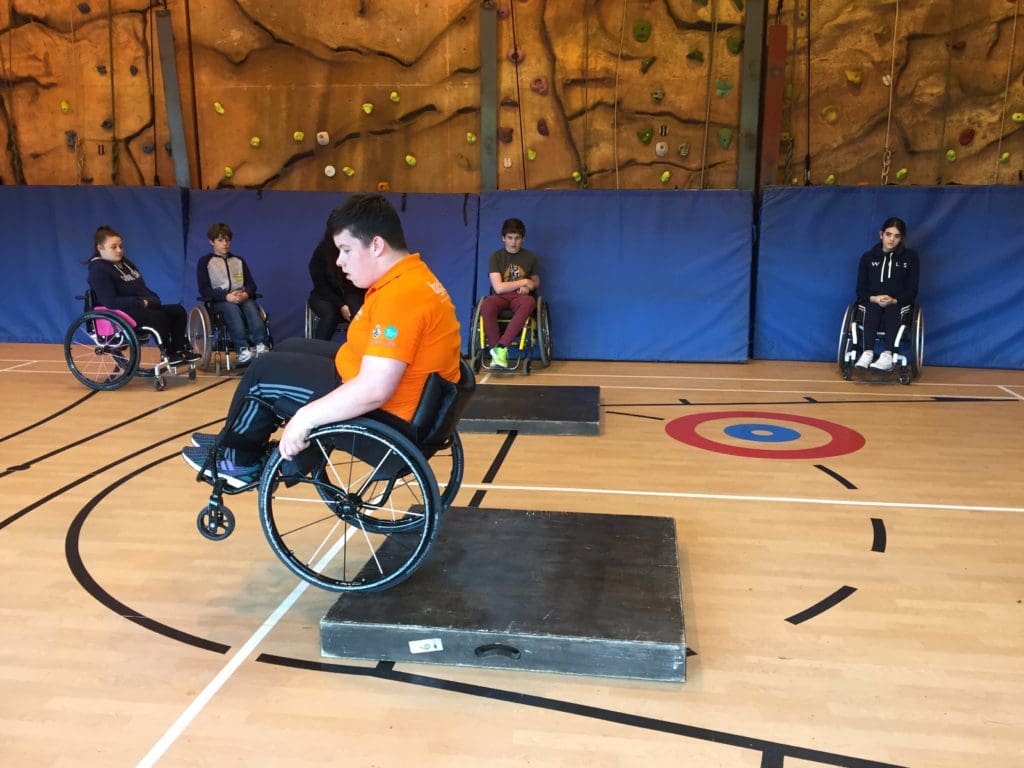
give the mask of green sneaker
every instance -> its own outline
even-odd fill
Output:
[[[495,346],[490,349],[491,362],[490,367],[503,368],[508,368],[508,357],[507,348]]]

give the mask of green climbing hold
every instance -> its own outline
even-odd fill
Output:
[[[715,84],[716,94],[719,97],[727,97],[733,86],[732,83],[721,79],[717,79]]]
[[[677,152],[680,157],[685,158],[689,156],[690,152],[690,143],[684,143],[679,145]]]
[[[957,157],[957,153],[955,149],[948,149],[945,154],[946,160],[951,163],[956,161]]]
[[[835,174],[830,174],[825,178],[824,183],[827,185],[835,185],[837,181],[837,178]]]
[[[640,70],[642,74],[646,74],[646,73],[655,62],[657,58],[652,56],[644,59],[641,62]]]
[[[633,22],[633,35],[635,40],[642,43],[648,41],[652,31],[650,22],[641,20]]]
[[[720,128],[717,132],[718,140],[723,149],[728,149],[731,145],[733,137],[733,131],[729,128]]]
[[[821,111],[821,117],[827,124],[832,125],[838,122],[839,118],[838,110],[833,106],[830,105],[825,107]]]
[[[649,145],[653,138],[654,132],[654,128],[649,126],[637,131],[637,138],[645,145]]]
[[[687,59],[700,63],[704,63],[704,55],[702,51],[698,49],[694,48],[686,56]]]
[[[732,55],[737,55],[742,51],[744,42],[743,38],[736,36],[729,36],[726,41],[727,48]]]
[[[732,0],[733,5],[735,6],[738,11],[742,13],[744,10],[744,0]]]
[[[905,166],[897,170],[896,177],[897,180],[902,181],[906,179],[909,175],[909,171]]]
[[[660,89],[656,89],[651,92],[651,99],[656,103],[661,103],[665,96],[664,90]]]
[[[1005,164],[1009,162],[1011,158],[1011,152],[1005,151],[999,157],[999,163]]]

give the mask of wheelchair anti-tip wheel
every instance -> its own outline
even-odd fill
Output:
[[[422,453],[409,439],[391,427],[365,417],[315,429],[308,438],[319,459],[314,471],[300,476],[275,448],[261,476],[258,503],[261,524],[272,550],[290,571],[308,582],[329,591],[380,591],[407,579],[425,557],[436,535],[442,503],[434,475]],[[459,443],[459,471],[461,475],[461,447]]]
[[[140,354],[139,342],[135,332],[126,320],[115,313],[101,310],[92,310],[84,313],[71,324],[66,333],[64,343],[65,360],[73,375],[86,386],[95,390],[113,390],[124,386],[139,368]]]
[[[222,505],[218,506],[209,504],[202,509],[197,517],[197,527],[202,536],[210,540],[219,541],[224,539],[231,535],[235,527],[235,518],[231,510]]]

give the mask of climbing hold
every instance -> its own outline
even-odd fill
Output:
[[[365,114],[370,115],[373,111],[373,104],[370,102],[366,102],[361,105],[362,110]]]
[[[90,6],[86,3],[78,3],[77,9],[83,14],[88,14],[91,10]]]
[[[347,177],[351,177],[355,174],[355,170],[349,166],[343,166],[342,171]]]
[[[793,134],[787,131],[782,131],[779,136],[780,140],[780,144],[784,145],[792,142],[793,138]]]
[[[512,63],[517,64],[522,63],[525,59],[525,53],[520,46],[516,45],[508,50],[507,57]]]
[[[665,184],[669,182],[671,178],[671,172],[667,170],[661,174],[660,179],[661,184]]]
[[[742,51],[744,42],[743,37],[733,36],[728,36],[726,42],[727,48],[730,53],[734,55],[738,55]]]
[[[407,166],[412,167],[416,165],[417,161],[416,157],[410,154],[406,154],[404,159]]]
[[[546,77],[541,76],[531,79],[530,86],[531,90],[539,95],[546,95],[548,92],[548,81]]]
[[[77,133],[73,130],[65,130],[66,146],[71,149],[75,148],[77,141]]]
[[[657,157],[663,157],[667,156],[668,150],[668,146],[667,142],[658,142],[655,146],[655,153]]]
[[[999,156],[999,162],[1004,164],[1008,163],[1011,158],[1011,152],[1005,151]]]
[[[800,180],[798,176],[792,176],[790,179],[790,184],[794,186],[798,186],[800,184]]]
[[[508,156],[504,156],[502,163],[504,168],[509,169],[512,167],[512,158]]]
[[[1019,123],[1024,123],[1024,112],[1014,112],[1012,115],[1012,121]]]
[[[293,140],[297,143],[301,143],[304,139],[304,132],[300,130],[295,130],[292,135]]]
[[[499,7],[497,12],[498,18],[503,20],[508,18],[510,14],[509,9],[505,6]]]
[[[325,131],[317,132],[316,137],[317,143],[322,146],[326,146],[330,141],[329,133]]]
[[[900,181],[905,180],[909,174],[909,170],[905,167],[901,167],[896,174],[896,179]]]
[[[382,180],[377,183],[377,191],[382,192],[387,192],[391,190],[389,181],[385,180]]]
[[[234,169],[230,166],[225,166],[223,170],[225,178],[232,178],[234,174]]]
[[[173,155],[173,153],[172,146],[170,141],[166,141],[164,145],[165,152],[169,155]]]
[[[723,149],[729,149],[733,136],[733,131],[729,128],[722,127],[717,131],[717,135],[719,142]]]
[[[142,144],[142,149],[143,153],[148,155],[153,154],[155,150],[155,145],[151,142],[147,141]]]
[[[509,127],[499,127],[498,134],[499,140],[503,143],[510,143],[513,141],[514,133],[513,128]]]
[[[950,149],[946,151],[945,156],[946,160],[951,163],[956,161],[957,157],[957,153],[955,149]]]
[[[651,92],[652,101],[656,103],[660,103],[663,101],[665,94],[664,90],[660,89],[657,89]]]
[[[649,21],[638,20],[633,23],[633,35],[635,40],[642,43],[647,42],[650,37],[652,29]]]
[[[71,104],[66,100],[62,99],[60,102],[60,109],[62,113],[67,114],[71,111]]]
[[[973,128],[966,128],[959,134],[959,143],[963,146],[967,146],[971,144],[975,137],[976,133]]]
[[[550,132],[546,121],[543,117],[537,120],[537,132],[542,136],[548,136]]]
[[[401,97],[397,91],[391,91],[389,94],[389,98],[391,102],[395,103],[399,103]]]
[[[114,122],[112,118],[106,118],[101,122],[101,127],[106,130],[112,130],[114,126]]]
[[[134,64],[129,66],[129,71],[132,76],[137,76],[139,71],[138,67]]]
[[[475,144],[477,141],[477,135],[471,131],[466,132],[466,140],[468,144]]]
[[[838,122],[839,116],[838,110],[834,106],[830,105],[825,107],[821,111],[821,117],[828,125],[833,125]]]
[[[733,4],[739,12],[743,12],[744,8],[744,0],[732,0]]]
[[[577,183],[581,182],[583,177],[581,172],[577,170],[574,170],[571,175],[572,179]]]
[[[825,178],[824,183],[827,185],[835,185],[837,179],[835,174],[830,174]]]
[[[528,160],[532,161],[536,159],[537,153],[535,149],[531,148],[527,150],[527,156]]]
[[[223,106],[218,100],[213,103],[213,107],[216,113],[222,115],[226,112]]]
[[[504,96],[500,103],[500,106],[505,107],[513,108],[518,107],[518,102],[514,99],[508,96]]]
[[[326,165],[324,169],[324,174],[329,178],[333,178],[336,174],[336,168],[332,165]]]
[[[255,148],[258,148],[261,144],[261,138],[258,136],[252,136],[249,141],[250,145]]]
[[[706,7],[708,4],[708,0],[694,0],[694,4],[699,6],[702,7]]]
[[[845,76],[848,83],[852,85],[860,85],[863,79],[863,75],[861,69],[847,69],[845,72]]]
[[[656,61],[656,57],[653,56],[651,57],[644,58],[641,62],[640,68],[641,74],[646,74],[646,73]]]
[[[649,145],[653,138],[654,132],[653,127],[648,126],[637,131],[637,137],[644,145]]]
[[[687,59],[700,63],[704,63],[704,54],[700,49],[694,48],[686,55]]]
[[[717,79],[715,85],[717,97],[727,97],[733,86],[731,82],[720,79]]]
[[[881,45],[889,41],[892,35],[892,30],[888,25],[877,28],[873,34],[877,44]]]
[[[959,40],[950,44],[951,49],[959,52],[965,50],[967,44],[966,40]]]
[[[683,143],[678,146],[677,152],[680,157],[685,158],[689,156],[690,152],[690,143]]]

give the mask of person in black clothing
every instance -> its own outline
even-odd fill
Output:
[[[879,234],[880,242],[861,256],[858,269],[857,290],[858,300],[865,309],[863,332],[864,349],[856,363],[857,368],[887,371],[892,370],[897,336],[903,312],[917,300],[919,273],[919,254],[903,245],[907,227],[901,219],[894,217],[885,221]],[[874,342],[879,326],[884,330],[884,347],[878,359],[874,361]]]
[[[172,365],[197,360],[202,357],[193,351],[188,341],[186,326],[187,318],[185,309],[179,304],[163,304],[158,295],[147,286],[136,266],[124,256],[122,236],[109,226],[103,225],[98,228],[94,236],[94,253],[88,261],[88,283],[95,295],[98,306],[119,310],[127,314],[140,326],[147,326],[157,331],[163,343],[163,350]]]
[[[341,342],[345,341],[348,324],[359,311],[364,301],[365,290],[355,286],[337,265],[338,249],[328,232],[317,246],[309,262],[309,271],[313,286],[308,299],[311,310],[318,319],[313,334],[313,339],[330,340],[341,322]]]

